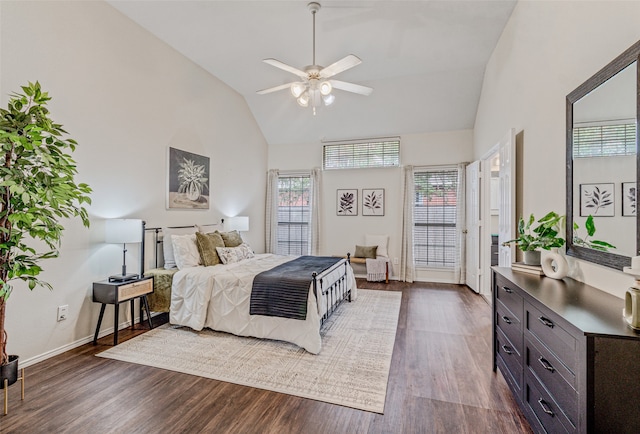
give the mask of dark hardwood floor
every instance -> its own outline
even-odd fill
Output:
[[[529,427],[514,401],[502,376],[492,371],[491,344],[491,308],[483,299],[464,286],[424,283],[371,283],[358,279],[361,288],[403,291],[402,303],[390,374],[384,415],[367,412],[282,394],[94,356],[112,345],[112,336],[103,337],[96,346],[88,344],[26,368],[26,400],[21,402],[19,384],[10,387],[9,414],[0,418],[0,433],[150,433],[159,432],[182,433],[206,432],[217,433],[530,433]],[[120,332],[120,340],[128,339],[146,331],[125,329]]]

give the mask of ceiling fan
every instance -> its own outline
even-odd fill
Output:
[[[333,76],[358,65],[363,62],[356,56],[351,54],[326,67],[316,65],[315,48],[315,16],[321,5],[316,2],[312,2],[307,5],[313,16],[313,64],[301,70],[272,58],[264,59],[263,62],[298,76],[301,80],[257,91],[261,95],[289,88],[299,105],[303,107],[312,106],[314,116],[317,108],[322,104],[329,106],[336,100],[332,90],[337,89],[363,95],[371,95],[373,88],[352,83],[332,79]]]

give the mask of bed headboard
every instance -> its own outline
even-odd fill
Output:
[[[146,222],[143,220],[143,240],[141,248],[141,261],[140,265],[141,275],[149,268],[157,268],[164,265],[163,248],[163,228],[176,229],[184,229],[196,227],[199,228],[206,228],[207,232],[215,230],[223,230],[224,219],[222,219],[221,223],[209,223],[201,225],[194,224],[190,225],[178,226],[150,227],[146,227]],[[150,262],[147,262],[146,251],[147,242],[153,249],[153,254]]]

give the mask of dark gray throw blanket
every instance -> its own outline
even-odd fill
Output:
[[[343,258],[315,256],[302,256],[258,274],[254,278],[250,303],[250,315],[257,315],[272,316],[302,320],[306,320],[308,294],[312,279],[312,272],[319,274],[343,259]]]

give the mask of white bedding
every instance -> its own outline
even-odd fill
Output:
[[[173,280],[170,313],[170,323],[190,327],[195,330],[201,330],[205,327],[242,336],[249,336],[287,341],[295,344],[314,354],[318,354],[321,349],[320,320],[326,309],[326,302],[318,305],[312,289],[310,289],[307,307],[307,317],[304,321],[285,318],[254,315],[249,315],[250,301],[253,278],[259,273],[296,258],[295,256],[282,256],[270,254],[258,254],[253,258],[231,264],[208,267],[199,266],[180,270],[174,275]],[[324,288],[334,282],[342,273],[342,265],[330,269],[322,275]],[[347,286],[351,289],[352,302],[357,296],[357,290],[352,268],[348,266]]]

